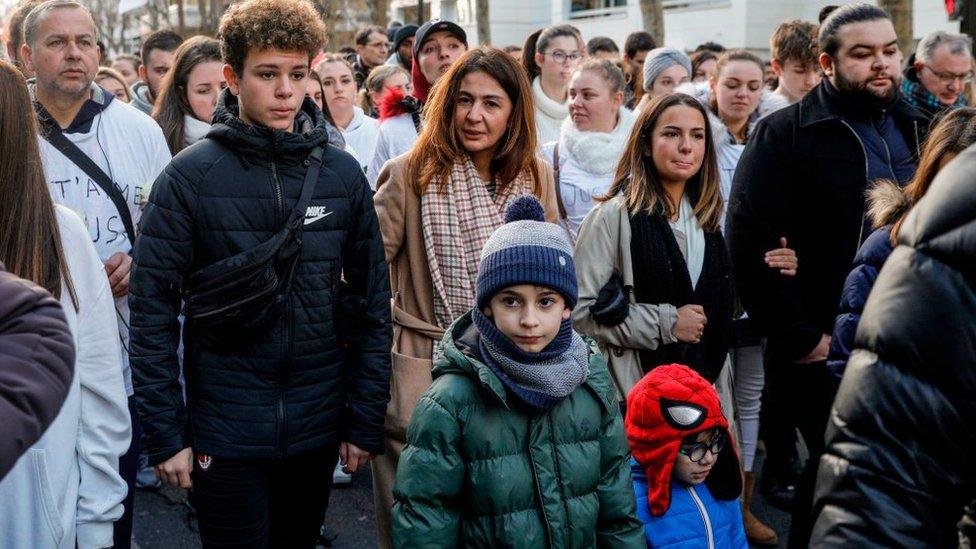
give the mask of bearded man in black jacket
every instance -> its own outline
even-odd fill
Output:
[[[147,436],[149,458],[165,481],[191,490],[204,545],[247,547],[313,547],[326,509],[337,455],[350,473],[382,450],[383,424],[389,393],[391,331],[388,269],[369,187],[357,160],[329,143],[324,115],[305,94],[312,56],[320,50],[326,30],[312,7],[302,0],[249,0],[233,5],[222,18],[219,31],[228,89],[221,95],[208,136],[179,154],[154,183],[141,223],[132,276],[132,358],[137,400]],[[298,257],[279,271],[273,301],[254,317],[276,310],[266,326],[252,318],[227,318],[214,327],[195,306],[208,297],[195,282],[217,262],[228,262],[227,279],[250,264],[239,255],[274,241],[287,224],[298,238],[274,257]],[[183,331],[186,401],[181,392],[177,354],[181,300],[188,317]],[[242,308],[239,294],[227,298]],[[248,330],[226,330],[237,322]],[[208,315],[222,315],[219,303]]]
[[[901,53],[889,14],[872,4],[851,4],[837,9],[821,24],[819,61],[826,78],[798,103],[774,113],[762,120],[747,144],[734,179],[730,200],[727,232],[738,293],[748,313],[767,339],[770,368],[790,370],[775,372],[785,383],[770,390],[789,392],[796,423],[812,456],[797,487],[789,546],[806,547],[811,525],[810,508],[817,461],[823,448],[823,435],[835,388],[826,371],[825,362],[843,283],[861,243],[870,233],[865,213],[865,191],[873,180],[884,178],[906,184],[913,176],[928,120],[899,95]],[[795,278],[779,276],[765,265],[763,253],[784,236],[797,253],[801,266]]]

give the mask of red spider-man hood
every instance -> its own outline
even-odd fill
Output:
[[[673,364],[656,367],[634,386],[628,395],[625,421],[626,433],[634,458],[646,471],[648,486],[648,504],[653,516],[661,516],[670,508],[672,472],[683,438],[718,427],[724,430],[728,440],[705,482],[714,497],[723,500],[732,500],[738,498],[743,487],[738,458],[728,423],[721,410],[718,396],[711,384],[687,366]]]

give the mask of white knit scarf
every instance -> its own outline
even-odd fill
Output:
[[[588,173],[596,175],[607,175],[615,171],[626,146],[636,119],[635,115],[628,109],[621,107],[619,111],[617,126],[609,133],[603,132],[583,131],[577,130],[570,116],[563,122],[560,135],[560,149],[574,158],[581,168]]]

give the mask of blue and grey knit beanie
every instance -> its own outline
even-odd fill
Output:
[[[504,224],[493,232],[483,247],[477,279],[476,292],[477,308],[483,311],[494,294],[505,288],[522,284],[532,284],[551,288],[561,294],[570,308],[574,308],[578,298],[578,292],[572,245],[564,229],[555,224],[546,222],[543,208],[535,197],[527,195],[516,199],[507,209]]]

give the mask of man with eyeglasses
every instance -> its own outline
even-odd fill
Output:
[[[965,106],[969,104],[964,92],[973,80],[972,40],[968,35],[937,31],[924,37],[919,43],[915,54],[910,58],[904,73],[902,91],[909,103],[930,116],[934,116],[946,110]]]
[[[359,31],[355,37],[356,60],[354,64],[354,76],[358,89],[362,89],[364,82],[372,69],[385,63],[389,55],[389,43],[386,31],[378,26],[370,26]]]

